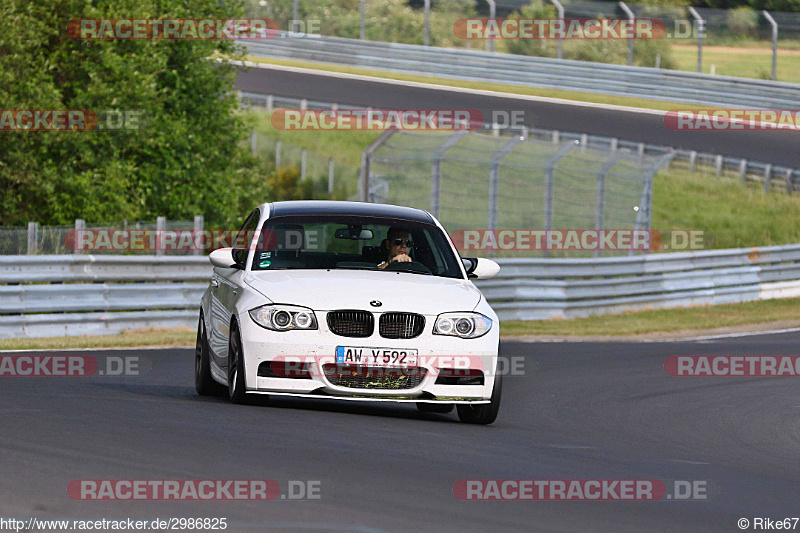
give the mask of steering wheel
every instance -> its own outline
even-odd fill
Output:
[[[427,274],[431,274],[431,270],[422,263],[417,261],[405,262],[396,261],[390,263],[386,266],[385,270],[389,271],[412,272]]]

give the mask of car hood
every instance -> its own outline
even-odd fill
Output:
[[[429,315],[450,311],[472,311],[478,304],[482,295],[470,281],[426,275],[382,271],[336,270],[274,270],[250,272],[245,279],[248,284],[274,303],[298,305],[321,311],[341,309],[362,309],[378,311],[406,311]],[[383,304],[379,307],[371,307],[370,302],[376,300]]]

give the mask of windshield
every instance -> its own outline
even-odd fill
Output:
[[[451,248],[449,240],[442,230],[435,225],[402,220],[370,217],[338,216],[293,216],[268,219],[261,228],[252,266],[252,270],[303,269],[354,269],[393,272],[405,272],[454,278],[463,278],[459,265],[460,261]],[[403,253],[408,257],[390,262],[393,256]]]

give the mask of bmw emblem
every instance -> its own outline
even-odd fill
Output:
[[[372,300],[370,303],[370,305],[374,307],[378,307],[382,306],[382,302],[377,300]]]

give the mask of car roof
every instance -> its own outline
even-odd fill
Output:
[[[390,218],[426,223],[434,223],[433,219],[429,213],[420,209],[394,205],[358,202],[313,200],[303,200],[301,201],[286,201],[269,203],[270,213],[270,218],[277,217],[299,215],[345,215]]]

